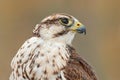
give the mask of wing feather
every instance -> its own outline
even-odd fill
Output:
[[[66,68],[65,66],[65,71],[64,72],[66,80],[98,80],[95,74],[95,73],[90,65],[78,54],[77,54],[73,48],[69,46],[71,48],[69,48],[71,52],[71,54],[69,62],[68,61]]]

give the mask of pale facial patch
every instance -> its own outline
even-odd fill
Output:
[[[50,39],[54,37],[55,35],[56,34],[64,30],[65,30],[64,26],[51,25],[49,28],[45,27],[41,27],[40,31],[39,35],[40,34],[43,39]]]

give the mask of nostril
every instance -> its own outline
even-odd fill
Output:
[[[80,24],[77,24],[77,26],[80,26]]]

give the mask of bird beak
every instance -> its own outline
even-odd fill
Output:
[[[72,27],[69,29],[75,32],[77,32],[81,34],[82,32],[82,34],[86,34],[86,30],[85,26],[78,21],[76,21],[73,26],[74,27]]]

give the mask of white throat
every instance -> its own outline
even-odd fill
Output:
[[[71,45],[75,35],[75,32],[68,32],[68,33],[58,37],[51,39],[54,40],[56,41],[54,42],[58,41],[56,42],[64,43],[70,45]]]

